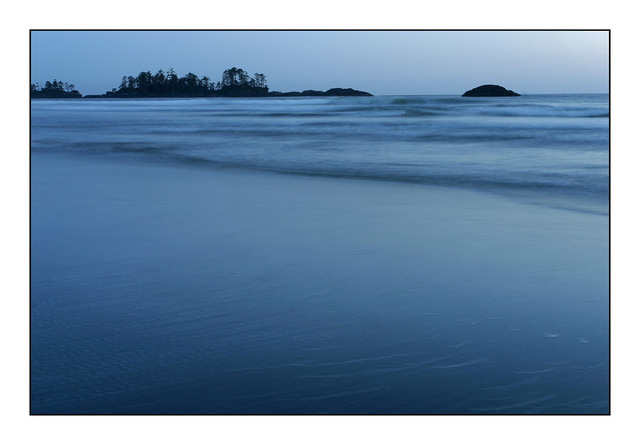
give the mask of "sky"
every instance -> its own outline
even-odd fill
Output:
[[[32,31],[30,35],[31,63],[31,83],[59,80],[73,84],[83,94],[100,94],[118,87],[123,76],[136,76],[141,72],[174,69],[179,76],[189,73],[219,81],[224,70],[235,66],[248,72],[265,74],[271,91],[326,90],[333,87],[352,88],[367,91],[375,95],[458,95],[481,84],[498,84],[522,94],[601,93],[609,91],[609,33],[605,31]]]

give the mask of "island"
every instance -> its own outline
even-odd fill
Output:
[[[285,92],[269,91],[265,74],[255,73],[252,78],[244,69],[233,67],[224,71],[220,82],[214,82],[207,76],[200,78],[192,72],[180,78],[171,67],[167,72],[160,70],[153,74],[149,71],[141,72],[136,76],[123,76],[119,87],[100,95],[87,95],[83,96],[75,90],[73,85],[63,84],[54,80],[53,84],[48,81],[43,89],[37,84],[31,84],[31,98],[72,97],[97,98],[153,98],[176,97],[288,97],[311,96],[374,96],[368,92],[347,88],[332,88],[326,91],[310,90]],[[65,88],[74,90],[66,93]],[[55,89],[49,87],[55,84]]]
[[[516,93],[501,86],[497,85],[483,85],[470,90],[465,92],[461,97],[499,97],[516,96],[520,96],[520,94]]]
[[[351,89],[353,88],[332,88],[325,91],[307,90],[300,92],[288,92],[284,93],[278,92],[272,92],[268,95],[275,96],[374,96],[367,92]]]
[[[35,84],[31,84],[31,98],[81,98],[82,96],[80,92],[76,90],[74,85],[54,79],[53,82],[48,81],[42,86],[37,83]]]

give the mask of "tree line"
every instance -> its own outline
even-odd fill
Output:
[[[178,76],[171,67],[168,71],[158,70],[154,75],[149,71],[140,72],[137,76],[123,76],[118,88],[114,88],[102,95],[88,95],[84,97],[149,97],[182,96],[188,97],[201,96],[254,96],[267,95],[269,91],[265,74],[257,73],[252,77],[243,69],[232,67],[223,72],[221,81],[215,82],[206,76],[201,78],[191,72],[182,77]],[[72,84],[54,79],[53,82],[47,81],[43,86],[38,83],[31,84],[31,97],[83,97]]]
[[[50,98],[63,97],[73,97],[78,98],[82,97],[81,93],[75,89],[75,85],[53,79],[53,82],[47,80],[43,86],[38,82],[31,84],[31,97],[46,97]]]
[[[133,97],[194,96],[252,96],[267,95],[268,89],[265,74],[255,73],[252,78],[244,69],[233,67],[223,72],[221,81],[213,82],[207,75],[201,78],[191,72],[180,78],[171,67],[167,72],[160,70],[153,74],[149,71],[140,72],[137,76],[123,76],[119,88],[114,88],[102,96],[115,97]]]
[[[151,97],[211,97],[215,96],[230,97],[287,96],[370,96],[372,94],[348,88],[333,88],[326,91],[306,90],[302,92],[269,92],[266,76],[256,72],[252,78],[244,69],[233,67],[224,71],[220,82],[215,82],[206,76],[201,78],[191,72],[182,77],[178,76],[171,67],[168,71],[158,70],[154,75],[149,71],[140,72],[137,76],[123,76],[119,86],[101,95],[87,95],[86,98]],[[47,81],[43,87],[37,83],[31,85],[31,98],[76,97],[84,97],[76,90],[74,85],[54,80],[51,82]]]

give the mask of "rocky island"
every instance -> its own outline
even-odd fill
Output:
[[[501,86],[497,85],[483,85],[470,90],[465,92],[461,97],[499,97],[516,96],[520,96],[520,94],[516,93]]]
[[[332,88],[326,91],[307,90],[300,92],[285,92],[287,93],[273,92],[269,93],[270,96],[314,96],[374,96],[367,92],[351,89],[353,88]]]

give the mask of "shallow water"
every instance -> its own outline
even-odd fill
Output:
[[[608,196],[598,196],[600,186],[569,191],[558,185],[514,191],[505,185],[518,176],[514,167],[500,191],[457,183],[455,187],[434,185],[427,181],[406,182],[403,178],[353,179],[313,171],[334,165],[366,172],[389,167],[371,154],[393,140],[405,141],[385,156],[410,158],[408,138],[349,138],[331,131],[308,145],[277,136],[266,138],[239,130],[206,137],[193,134],[205,121],[229,123],[256,118],[251,100],[85,101],[33,101],[31,196],[31,413],[199,413],[576,414],[609,412],[609,355]],[[294,120],[310,123],[324,106],[336,106],[353,128],[376,128],[375,122],[397,122],[390,111],[417,99],[409,97],[337,100],[321,99],[275,102],[275,127],[259,119],[257,125],[277,129],[278,114],[285,114],[283,126],[294,132]],[[573,162],[582,165],[571,174],[581,178],[588,162],[601,163],[604,155],[596,137]],[[306,166],[303,176],[256,171],[256,163],[285,174],[274,159],[284,159],[289,146],[293,164]],[[452,166],[456,157],[450,152],[444,167],[462,174],[492,175],[481,155],[473,172]],[[337,144],[335,155],[315,164],[311,153],[321,141]],[[566,121],[543,125],[577,125],[575,108],[565,106]],[[582,103],[579,113],[599,115],[601,102]],[[559,154],[547,147],[556,161],[569,158],[579,143]],[[500,139],[487,145],[492,157],[508,143]],[[376,108],[380,121],[358,111],[364,104]],[[227,157],[258,160],[236,169]],[[516,108],[537,116],[551,105]],[[602,117],[580,117],[597,123],[588,131],[597,133]],[[504,107],[494,113],[501,119],[514,111]],[[459,158],[472,166],[470,152],[463,151]],[[185,153],[197,154],[198,162],[185,162]],[[294,102],[302,117],[291,116]],[[483,110],[488,104],[468,105]]]

